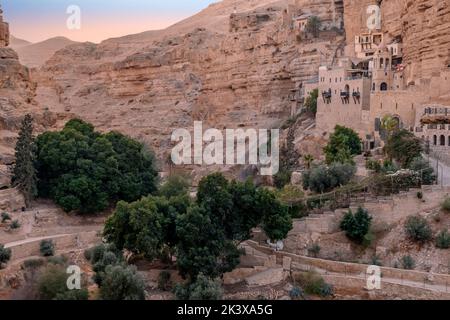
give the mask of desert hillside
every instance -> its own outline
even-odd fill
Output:
[[[36,43],[32,44],[20,39],[13,40],[11,47],[18,53],[20,61],[22,64],[30,68],[39,67],[53,55],[57,51],[69,45],[77,43],[73,41],[64,37],[54,37],[41,42]]]
[[[331,62],[344,39],[339,32],[326,32],[323,37],[301,41],[296,31],[291,29],[286,14],[287,1],[236,1],[226,0],[210,6],[201,12],[164,30],[154,31],[107,40],[99,44],[86,43],[69,46],[57,52],[48,62],[43,65],[35,77],[38,83],[37,100],[57,112],[72,112],[93,123],[99,128],[120,130],[153,146],[159,155],[167,151],[170,143],[170,134],[174,128],[191,127],[194,120],[202,120],[217,128],[256,127],[271,128],[290,115],[292,103],[289,95],[304,81],[314,77],[320,64],[326,61]],[[305,7],[321,17],[322,21],[331,21],[333,0],[303,1]]]
[[[27,46],[32,44],[32,43],[26,40],[14,37],[12,34],[10,37],[10,45],[9,45],[12,49],[16,50],[22,47]]]

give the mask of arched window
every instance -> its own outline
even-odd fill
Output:
[[[386,68],[387,68],[391,67],[389,66],[390,60],[388,57],[386,60]]]
[[[444,135],[441,135],[440,138],[440,144],[441,146],[445,146],[445,141],[446,143],[445,139],[446,140]]]
[[[387,91],[388,89],[388,87],[386,83],[384,81],[382,84],[381,82],[380,89],[382,91]]]
[[[374,83],[373,82],[372,91],[375,91],[376,89],[376,84]]]
[[[433,137],[433,145],[437,145],[437,137],[435,134]]]
[[[382,58],[380,58],[380,62],[379,67],[382,68],[384,64],[384,59]]]
[[[450,146],[450,136],[448,136],[448,146]]]
[[[345,91],[346,93],[350,93],[350,88],[348,84],[346,85],[345,86]]]

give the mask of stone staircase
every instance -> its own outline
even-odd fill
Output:
[[[354,213],[361,207],[365,208],[374,217],[374,221],[393,223],[410,215],[427,213],[439,206],[446,196],[450,195],[450,187],[432,186],[424,186],[420,188],[411,189],[395,195],[380,197],[362,197],[354,199],[348,208],[340,209],[333,211],[326,211],[321,214],[310,214],[309,216],[299,219],[293,220],[293,228],[289,235],[296,235],[300,233],[334,233],[339,231],[339,223],[346,212],[350,209]],[[422,192],[424,201],[417,199],[417,192]]]

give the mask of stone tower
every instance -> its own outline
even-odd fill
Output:
[[[382,43],[375,53],[373,59],[372,82],[372,91],[376,92],[383,91],[387,91],[392,89],[392,81],[393,77],[392,64],[392,56],[390,52],[384,43]]]
[[[0,3],[0,48],[3,47],[7,47],[9,44],[10,35],[9,32],[9,24],[3,21],[3,11]]]

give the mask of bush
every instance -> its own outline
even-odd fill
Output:
[[[67,262],[67,258],[61,255],[62,256],[50,256],[48,259],[48,263],[54,264],[57,265],[62,265],[62,266],[66,264]]]
[[[281,169],[273,176],[273,180],[274,184],[277,189],[281,189],[290,183],[291,179],[292,171],[290,170]]]
[[[42,240],[40,243],[40,251],[41,255],[45,257],[49,257],[54,255],[54,245],[52,240]]]
[[[419,191],[416,193],[416,197],[420,200],[424,199],[423,198],[423,192]]]
[[[100,295],[103,300],[145,300],[145,292],[144,290],[145,286],[144,282],[137,272],[136,268],[132,266],[110,265],[106,267],[100,290]]]
[[[170,175],[165,183],[161,186],[159,190],[159,194],[166,197],[167,198],[185,195],[189,192],[190,183],[188,178],[181,175]]]
[[[413,216],[408,218],[405,224],[405,231],[407,235],[410,239],[414,241],[423,243],[429,241],[432,237],[432,231],[429,225],[426,220],[422,217],[418,216]]]
[[[66,270],[60,266],[52,265],[48,265],[42,273],[38,281],[38,286],[39,298],[43,300],[87,300],[88,296],[88,293],[86,289],[76,290],[69,290],[67,287],[67,280],[69,276],[66,272]]]
[[[17,220],[13,220],[10,225],[10,229],[15,230],[15,229],[19,229],[21,226],[20,222]]]
[[[398,161],[403,168],[411,167],[409,166],[414,163],[414,160],[420,157],[422,152],[422,145],[420,139],[415,136],[414,134],[407,130],[403,130],[395,131],[389,139],[384,149],[386,153],[390,158]]]
[[[450,198],[446,198],[442,204],[441,207],[442,210],[446,212],[450,212]]]
[[[66,211],[78,211],[82,213],[89,213],[102,211],[117,200],[134,201],[156,190],[158,176],[153,155],[145,149],[143,144],[116,132],[102,134],[95,132],[93,126],[78,119],[68,121],[62,131],[56,132],[45,132],[36,138],[37,151],[36,168],[38,172],[38,189],[40,197],[48,197],[52,199]]]
[[[436,176],[432,167],[430,166],[428,161],[421,157],[418,157],[413,160],[409,166],[409,169],[419,173],[422,181],[422,184],[426,185],[430,185],[434,184],[436,180]]]
[[[321,276],[315,272],[311,271],[300,275],[297,280],[306,293],[323,297],[325,297],[333,295],[333,287],[325,282]]]
[[[1,222],[4,223],[7,221],[11,221],[11,218],[9,214],[5,212],[4,211],[1,215]]]
[[[222,299],[223,291],[220,282],[217,280],[213,280],[207,277],[200,273],[197,278],[194,282],[183,285],[176,285],[174,292],[178,300],[218,300]]]
[[[401,262],[402,268],[407,270],[411,270],[415,268],[415,262],[413,258],[411,256],[407,255],[405,256],[403,256]]]
[[[382,167],[380,162],[376,160],[371,159],[367,159],[369,160],[366,160],[366,164],[365,165],[366,169],[374,171],[377,173],[381,172]]]
[[[310,113],[315,116],[317,112],[318,97],[319,93],[318,89],[314,89],[309,95],[306,99],[305,104],[306,111]]]
[[[10,260],[11,256],[11,249],[7,248],[4,248],[4,245],[0,244],[0,267],[2,263],[6,263]]]
[[[39,259],[28,259],[24,261],[23,266],[26,269],[37,269],[45,265],[45,260],[41,258]]]
[[[162,271],[159,273],[158,280],[158,289],[165,291],[169,289],[171,285],[171,280],[170,282],[171,277],[171,273],[168,271]]]
[[[348,238],[360,244],[364,242],[365,238],[369,231],[372,219],[372,218],[368,213],[368,211],[360,207],[359,207],[356,213],[353,215],[352,211],[350,210],[345,214],[340,224],[341,230],[345,231]]]
[[[436,247],[442,249],[446,249],[450,248],[450,234],[447,229],[445,230],[443,230],[437,235],[436,240]]]
[[[319,244],[315,243],[313,245],[308,248],[308,254],[314,257],[317,257],[319,255],[321,248]]]
[[[344,164],[339,163],[335,163],[328,167],[322,165],[306,171],[303,174],[303,187],[317,193],[321,193],[330,191],[335,188],[347,184],[351,180],[356,172],[356,167],[353,165],[348,163]]]
[[[298,299],[304,297],[304,295],[303,291],[300,287],[296,286],[295,286],[289,291],[289,295],[291,299]]]

